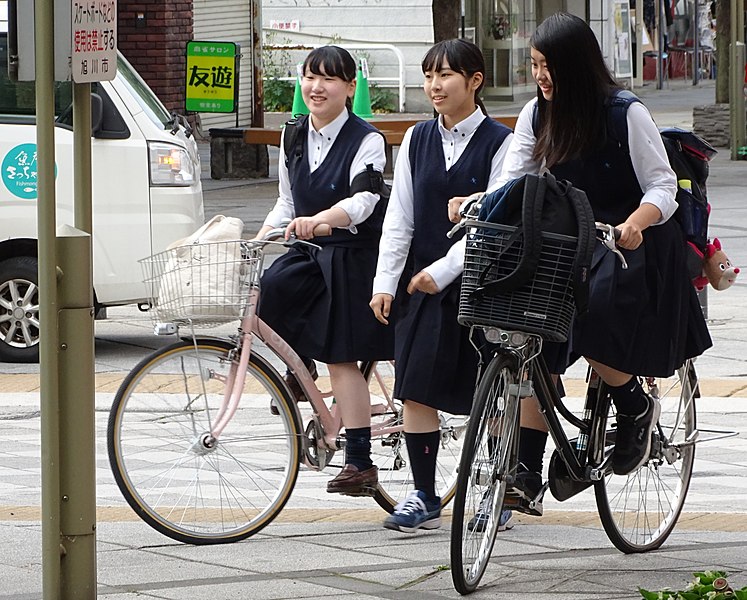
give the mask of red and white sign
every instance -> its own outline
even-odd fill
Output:
[[[73,0],[71,4],[72,45],[71,54],[72,77],[74,82],[79,83],[113,80],[116,74],[117,48],[117,0]]]
[[[279,30],[298,32],[300,31],[300,21],[297,19],[288,21],[274,20],[270,20],[270,29]]]

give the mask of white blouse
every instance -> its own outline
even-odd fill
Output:
[[[384,221],[376,273],[373,284],[373,294],[384,293],[395,296],[398,283],[406,262],[413,234],[414,225],[413,202],[414,201],[412,175],[409,154],[409,148],[413,128],[409,128],[404,135],[395,166],[393,187]],[[478,107],[472,114],[449,130],[444,127],[442,116],[438,119],[444,157],[447,170],[458,161],[480,124],[486,117]],[[450,249],[446,256],[436,261],[424,269],[434,280],[439,289],[443,289],[455,279],[461,271],[464,251],[455,253]],[[503,163],[512,135],[509,134],[491,160],[491,170],[488,184],[492,185],[501,172]],[[448,208],[446,200],[441,208],[447,215]]]
[[[665,149],[658,130],[647,108],[640,102],[632,103],[627,112],[628,139],[631,161],[639,184],[644,194],[640,202],[653,204],[661,211],[662,217],[657,224],[664,223],[673,215],[677,208],[675,197],[677,189],[676,177],[669,164]],[[532,126],[532,117],[537,99],[533,98],[524,106],[517,120],[515,131],[501,175],[487,191],[494,191],[509,181],[527,173],[538,174],[545,170],[543,165],[533,160],[532,155],[536,141]]]
[[[347,108],[329,124],[317,131],[313,127],[310,118],[309,123],[306,150],[307,159],[312,173],[320,167],[349,117]],[[278,173],[279,183],[279,195],[275,205],[264,221],[264,225],[279,227],[283,218],[294,219],[295,213],[288,171],[285,161],[286,154],[281,136]],[[366,164],[373,164],[374,170],[383,172],[386,160],[384,149],[385,145],[383,136],[376,132],[371,132],[364,137],[351,164],[349,178],[351,184],[356,175],[366,170]],[[380,195],[364,191],[338,201],[333,207],[338,207],[345,211],[352,223],[346,228],[357,233],[355,225],[364,221],[372,214]]]

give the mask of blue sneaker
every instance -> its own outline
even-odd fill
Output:
[[[485,493],[481,501],[477,511],[473,518],[466,524],[469,531],[483,532],[491,516],[493,500],[492,490]],[[497,531],[500,532],[512,529],[514,526],[512,510],[503,509],[500,514]]]
[[[406,499],[395,507],[395,511],[384,520],[384,528],[410,533],[414,532],[419,529],[438,529],[441,525],[440,512],[441,514],[440,498],[433,503],[428,501],[425,493],[419,490],[411,491]]]

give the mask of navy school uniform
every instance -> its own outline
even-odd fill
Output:
[[[357,234],[336,227],[330,236],[314,238],[312,242],[322,247],[318,250],[300,245],[291,248],[265,271],[261,279],[262,291],[258,315],[301,355],[329,364],[369,360],[391,360],[394,353],[393,331],[376,320],[369,306],[371,286],[376,266],[385,202],[380,200],[372,214],[364,222],[357,225]],[[321,165],[311,173],[306,155],[289,151],[288,171],[296,216],[311,216],[350,196],[350,170],[353,160],[364,137],[377,129],[350,113],[348,118]],[[301,134],[305,146],[309,124],[306,116]]]
[[[477,371],[477,357],[475,349],[469,342],[469,330],[457,323],[461,276],[435,296],[418,291],[408,299],[406,312],[397,323],[394,397],[411,400],[454,414],[469,414],[475,387]],[[455,164],[447,171],[437,119],[417,124],[411,136],[409,155],[412,175],[414,228],[410,251],[415,274],[446,254],[460,236],[449,239],[445,235],[453,226],[447,215],[447,201],[453,196],[465,196],[488,188],[492,159],[511,130],[487,117],[475,131],[471,140]]]
[[[562,344],[545,344],[545,356],[551,372],[561,373],[581,355],[623,372],[641,376],[668,377],[687,359],[702,354],[712,343],[698,300],[685,266],[685,242],[679,226],[673,218],[663,224],[652,226],[643,231],[643,243],[635,250],[621,250],[628,264],[628,270],[621,269],[619,258],[598,244],[591,265],[589,312],[575,320],[569,342]],[[614,139],[609,138],[601,151],[553,167],[551,171],[557,178],[570,180],[574,186],[585,191],[592,207],[596,220],[616,225],[625,221],[639,206],[643,193],[637,180],[629,155]]]

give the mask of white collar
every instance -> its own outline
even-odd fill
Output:
[[[334,140],[340,132],[342,128],[349,118],[349,114],[347,108],[344,108],[343,110],[334,120],[317,131],[313,126],[311,117],[309,117],[309,132]]]
[[[465,137],[471,135],[479,126],[486,117],[479,107],[476,107],[474,112],[469,116],[447,131],[443,123],[443,115],[439,115],[438,120],[439,127],[442,137]]]

